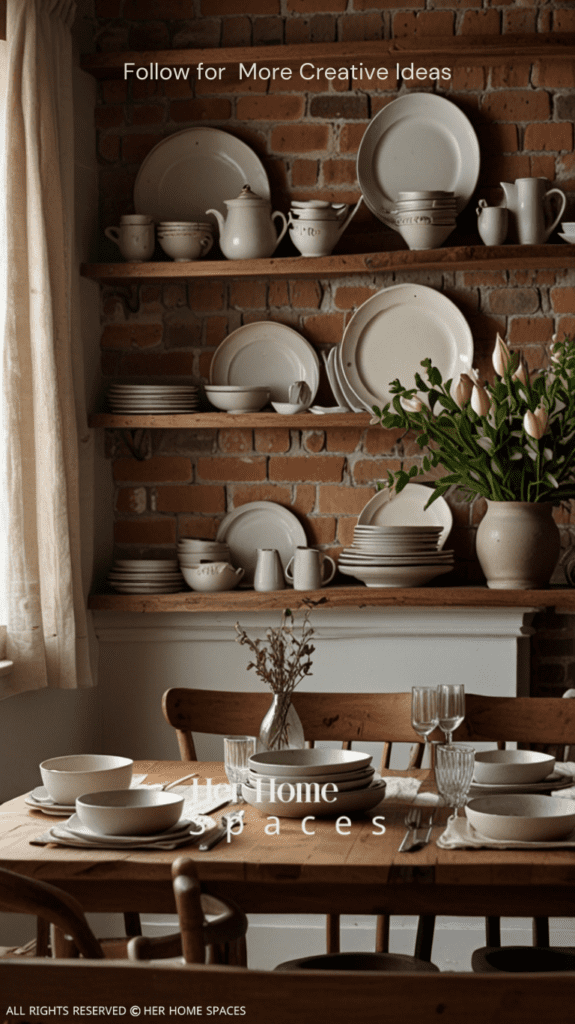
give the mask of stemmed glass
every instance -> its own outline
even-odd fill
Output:
[[[435,752],[435,776],[438,791],[448,806],[454,807],[454,817],[457,817],[459,808],[466,804],[473,776],[475,752],[474,748],[462,745],[437,745]]]
[[[427,745],[429,735],[434,731],[438,724],[437,701],[437,691],[435,687],[420,686],[416,686],[412,688],[412,726],[415,732],[424,737],[424,740]]]
[[[445,733],[447,746],[451,746],[453,733],[463,721],[465,716],[465,692],[463,684],[439,684],[437,688],[437,702],[438,722],[440,729]]]

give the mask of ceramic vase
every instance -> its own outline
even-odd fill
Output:
[[[270,707],[261,724],[257,746],[258,752],[272,750],[303,749],[305,740],[302,723],[289,695],[277,692]]]
[[[488,500],[486,513],[477,530],[476,547],[478,559],[487,580],[488,587],[495,589],[537,589],[548,585],[558,560],[560,552],[560,541],[559,530],[553,519],[551,503],[501,502]]]

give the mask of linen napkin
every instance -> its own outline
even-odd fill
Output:
[[[410,804],[423,807],[436,807],[444,805],[444,801],[438,794],[430,792],[420,793],[421,780],[410,777],[382,777],[385,784],[385,792],[380,803],[397,804]]]
[[[563,840],[530,842],[514,840],[496,840],[484,836],[473,827],[466,817],[459,817],[451,816],[448,821],[445,830],[436,840],[437,846],[443,849],[474,848],[515,849],[575,848],[575,830],[570,836]]]

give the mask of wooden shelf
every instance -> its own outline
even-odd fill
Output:
[[[250,590],[237,590],[223,593],[201,594],[190,591],[166,595],[149,595],[93,594],[89,599],[89,607],[94,610],[147,613],[168,612],[210,612],[278,610],[303,607],[309,601],[322,608],[355,607],[423,607],[510,608],[514,607],[535,608],[558,607],[568,612],[575,612],[575,589],[558,587],[545,590],[495,590],[484,587],[448,587],[430,586],[423,588],[371,588],[358,585],[327,587],[319,591],[301,591],[287,590],[261,593]]]
[[[245,65],[295,67],[307,62],[317,65],[339,67],[362,63],[367,66],[394,67],[396,63],[403,65],[417,59],[419,66],[435,66],[447,60],[451,67],[465,65],[494,65],[511,60],[515,63],[520,60],[531,62],[539,59],[572,60],[575,47],[575,35],[563,33],[525,34],[442,36],[408,36],[385,40],[326,43],[204,49],[182,49],[97,53],[83,56],[81,64],[83,69],[98,78],[123,77],[125,62],[143,66],[157,63],[164,67],[191,67],[203,62],[204,66],[233,67],[241,63]]]
[[[208,260],[183,263],[169,262],[83,264],[80,271],[84,276],[103,283],[130,280],[157,280],[179,278],[246,277],[291,278],[326,278],[371,273],[427,271],[526,269],[565,269],[573,259],[573,250],[565,244],[545,244],[535,246],[507,245],[492,247],[481,245],[462,246],[420,251],[403,250],[379,253],[334,255],[327,257],[309,257],[293,256],[253,260]]]
[[[89,426],[94,428],[131,429],[156,428],[161,429],[212,429],[245,427],[250,428],[272,428],[285,427],[290,428],[363,427],[368,425],[371,417],[369,413],[349,413],[317,415],[309,412],[286,416],[273,412],[230,414],[223,412],[207,412],[172,415],[121,415],[106,413],[96,413],[89,417]]]

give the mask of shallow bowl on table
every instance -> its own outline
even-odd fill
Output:
[[[206,385],[205,390],[206,395],[212,405],[221,410],[233,414],[238,414],[246,412],[258,412],[270,400],[270,388],[262,386]]]
[[[473,799],[465,807],[466,816],[473,827],[484,836],[498,840],[512,840],[529,842],[561,840],[567,837],[575,828],[575,806],[572,801],[538,794],[522,795],[503,795]]]
[[[174,826],[181,817],[184,804],[183,797],[171,792],[136,790],[98,792],[83,795],[76,799],[76,811],[82,823],[93,832],[103,835],[133,836],[160,833]]]
[[[491,785],[533,783],[541,781],[553,772],[555,765],[555,758],[551,755],[535,751],[509,750],[492,750],[475,753],[474,782]]]
[[[280,774],[286,776],[305,776],[328,775],[350,770],[363,768],[369,765],[372,759],[371,755],[354,751],[316,748],[309,749],[260,752],[250,757],[248,764],[251,770],[264,775],[273,776]]]
[[[132,777],[133,761],[128,758],[110,755],[83,754],[56,757],[44,761],[39,765],[43,783],[50,796],[56,803],[72,807],[77,797],[84,794],[104,790],[128,790],[131,784]]]

